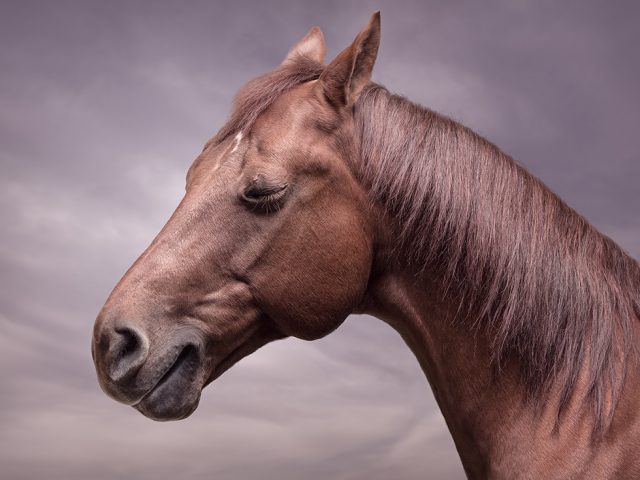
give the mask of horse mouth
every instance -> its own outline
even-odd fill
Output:
[[[198,347],[193,344],[186,344],[156,382],[133,407],[147,417],[158,421],[181,420],[192,414],[198,406],[202,389],[240,360],[271,341],[286,337],[270,325],[264,325],[249,329],[236,345],[217,361],[209,376],[203,376],[202,360]]]
[[[144,415],[157,421],[178,420],[188,417],[198,407],[202,385],[199,381],[200,363],[198,351],[195,345],[188,344],[182,348],[174,361],[155,384],[134,407]]]
[[[200,363],[196,347],[192,345],[186,345],[181,351],[155,384],[148,391],[133,407],[149,418],[159,421],[180,420],[186,418],[194,412],[198,405],[201,391],[204,386],[201,381],[197,383]],[[239,360],[259,347],[264,342],[256,342],[251,336],[248,341],[242,342],[221,360],[216,367],[213,374],[206,382],[208,384],[227,370]]]

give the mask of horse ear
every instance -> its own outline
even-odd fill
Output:
[[[300,41],[293,46],[282,63],[283,65],[289,63],[295,62],[296,58],[303,56],[315,61],[319,63],[323,63],[325,57],[326,51],[324,36],[320,28],[315,25]]]
[[[362,90],[370,80],[380,41],[380,11],[374,13],[368,24],[356,37],[352,44],[340,53],[325,69],[320,77],[320,83],[328,100],[334,105],[342,107],[354,104]]]

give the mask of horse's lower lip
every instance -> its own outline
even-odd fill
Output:
[[[156,383],[142,398],[134,407],[146,416],[156,420],[175,420],[184,418],[191,414],[197,406],[200,397],[201,383],[197,381],[199,377],[199,361],[197,348],[189,343],[180,352],[173,363]]]

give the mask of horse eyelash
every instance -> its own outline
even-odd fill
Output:
[[[285,184],[282,189],[275,192],[253,197],[247,196],[245,192],[243,195],[243,199],[247,204],[251,205],[251,211],[260,211],[261,213],[270,214],[278,212],[281,208],[281,201],[284,197],[288,189],[289,185]]]

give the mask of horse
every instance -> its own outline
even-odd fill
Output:
[[[187,171],[185,195],[162,230],[116,285],[96,319],[92,339],[92,353],[100,386],[108,395],[157,421],[184,419],[197,408],[202,389],[241,359],[267,343],[290,336],[311,341],[332,333],[351,313],[372,314],[395,328],[414,353],[429,382],[469,479],[640,479],[640,378],[639,371],[640,265],[499,148],[461,124],[388,91],[370,80],[380,41],[380,15],[377,11],[351,44],[326,65],[324,36],[317,26],[293,46],[277,68],[248,82],[236,95],[229,120],[205,146]]]

